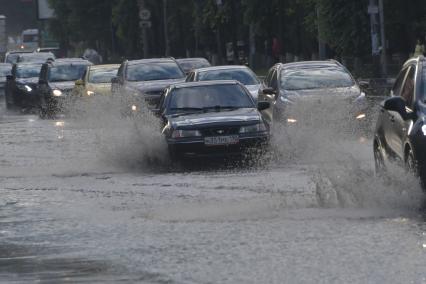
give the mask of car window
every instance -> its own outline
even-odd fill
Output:
[[[400,91],[406,75],[407,73],[407,69],[405,69],[401,71],[398,76],[391,91],[391,94],[394,96],[398,96],[400,95]]]
[[[19,78],[34,78],[39,77],[42,65],[26,65],[22,66],[17,66],[16,69],[16,77]]]
[[[332,67],[317,67],[315,68],[294,68],[281,72],[280,79],[280,87],[285,90],[293,91],[297,90],[320,89],[352,87],[355,83],[350,74],[349,74],[344,70],[340,68]]]
[[[239,68],[237,69],[229,69],[211,70],[207,71],[199,72],[198,81],[202,81],[223,80],[234,80],[238,81],[244,85],[255,85],[260,84],[255,74],[251,70],[244,68]]]
[[[50,68],[48,76],[48,80],[51,82],[72,81],[77,81],[75,80],[81,79],[88,65],[84,64],[63,64],[65,65],[60,65],[54,66]]]
[[[194,72],[190,72],[188,75],[187,80],[186,78],[186,82],[190,82],[194,81],[194,75],[195,73]]]
[[[266,87],[270,87],[270,84],[272,76],[275,70],[274,69],[270,69],[264,81],[264,83]]]
[[[117,68],[113,67],[108,68],[96,69],[91,69],[89,73],[88,80],[89,83],[99,84],[102,83],[111,83],[111,79],[117,75]]]
[[[270,83],[270,87],[275,90],[279,89],[278,88],[277,75],[277,70],[275,70],[272,75]]]
[[[403,97],[406,102],[406,105],[411,108],[413,104],[415,82],[415,78],[416,68],[412,66],[409,70],[408,74],[402,89],[401,93],[401,97]]]
[[[124,64],[121,64],[118,70],[117,75],[118,77],[122,77],[124,68]]]
[[[165,80],[185,78],[185,75],[180,68],[175,62],[154,62],[152,63],[145,63],[135,64],[129,65],[126,73],[126,77],[128,81],[146,81]]]
[[[5,67],[0,67],[0,77],[6,77],[7,75],[11,75],[11,67],[9,66]]]

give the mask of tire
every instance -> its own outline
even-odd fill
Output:
[[[414,177],[419,177],[419,169],[417,160],[415,159],[413,151],[410,149],[409,148],[405,161],[405,167],[407,171],[407,172],[411,173]]]
[[[383,150],[379,144],[378,142],[374,142],[373,150],[375,167],[375,172],[376,176],[381,176],[385,175],[387,171],[383,154]]]

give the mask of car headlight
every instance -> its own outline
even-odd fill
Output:
[[[356,116],[357,121],[358,120],[361,120],[366,118],[366,114],[364,113],[362,113]]]
[[[240,134],[249,133],[259,132],[263,132],[267,130],[265,124],[263,123],[258,123],[258,124],[246,126],[241,127],[239,132]]]
[[[201,132],[198,130],[174,130],[172,134],[172,138],[177,138],[194,137],[198,137],[202,136]]]
[[[52,91],[53,95],[53,96],[58,97],[59,97],[63,95],[62,91],[56,89]]]
[[[423,135],[426,136],[426,125],[423,125],[421,128]]]
[[[18,85],[17,87],[21,90],[28,92],[31,92],[32,90],[32,88],[30,86],[26,85]]]
[[[92,91],[88,91],[86,92],[87,96],[93,96],[95,93]]]

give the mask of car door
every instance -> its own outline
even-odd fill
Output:
[[[404,119],[398,112],[392,111],[387,111],[388,117],[386,133],[386,140],[388,145],[395,154],[401,158],[403,157],[403,141],[407,132],[409,122],[404,120]],[[401,87],[396,86],[395,92],[398,92],[398,94],[394,93],[394,95],[400,96],[406,101],[406,105],[407,110],[412,112],[412,108],[414,96],[414,89],[416,69],[415,65],[412,65],[405,69],[404,79]]]

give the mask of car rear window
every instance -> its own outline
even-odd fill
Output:
[[[249,70],[244,68],[240,68],[238,69],[230,69],[212,70],[200,72],[198,76],[198,81],[203,81],[224,80],[235,80],[245,85],[255,85],[260,84],[255,74]]]
[[[152,63],[147,63],[133,64],[128,66],[126,74],[127,81],[152,81],[159,80],[178,79],[186,77],[176,62],[154,62]]]

